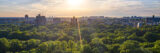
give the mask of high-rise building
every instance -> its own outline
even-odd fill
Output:
[[[155,15],[153,15],[152,18],[155,18]]]
[[[46,20],[45,16],[41,16],[39,13],[37,17],[36,15],[36,19],[35,22],[36,20],[36,25],[45,25],[46,24]]]
[[[29,19],[28,21],[29,17],[26,13],[25,18],[25,24],[29,24]]]
[[[29,17],[26,13],[25,18],[26,19],[30,18]]]
[[[73,26],[77,26],[77,17],[76,19],[74,15],[72,19],[71,17],[71,25]]]
[[[155,16],[154,14],[152,17],[150,17],[146,18],[146,21],[147,25],[156,25],[160,24],[160,18],[156,17]]]

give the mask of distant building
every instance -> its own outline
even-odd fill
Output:
[[[99,16],[99,18],[106,18],[103,16]]]
[[[46,24],[53,24],[53,18],[46,18]]]
[[[71,17],[71,25],[73,26],[77,26],[77,17],[76,19],[74,15],[72,19]]]
[[[102,16],[91,16],[88,18],[93,19],[104,19],[106,17]]]
[[[142,27],[140,26],[144,24],[149,25],[159,25],[160,23],[160,18],[155,16],[154,14],[152,17],[139,17],[135,16],[127,17],[123,17],[121,20],[122,25],[128,25],[139,28],[140,27]]]
[[[26,19],[30,18],[29,17],[26,13],[25,18]]]
[[[15,25],[23,24],[25,20],[24,18],[20,17],[2,17],[4,18],[0,18],[0,24],[17,24]]]
[[[39,13],[37,17],[36,15],[36,21],[35,19],[36,25],[45,25],[46,24],[46,20],[45,16],[41,16]]]
[[[29,19],[28,21],[29,17],[26,13],[25,18],[25,24],[29,24]]]
[[[157,17],[156,19],[155,15],[153,15],[152,18],[148,18],[150,17],[146,18],[146,24],[149,25],[156,25],[160,24],[160,18]]]
[[[53,18],[53,24],[61,23],[61,19],[59,18]]]
[[[69,22],[70,23],[71,22],[71,18],[61,18],[61,22]]]
[[[152,18],[155,18],[155,15],[153,15]]]

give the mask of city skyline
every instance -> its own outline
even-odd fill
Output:
[[[78,16],[130,16],[134,15],[139,16],[150,16],[154,14],[157,16],[160,16],[160,9],[159,4],[160,6],[160,0],[128,0],[0,0],[0,17],[23,17],[25,13],[26,14],[27,14],[31,17],[35,17],[36,15],[40,13],[46,16]]]

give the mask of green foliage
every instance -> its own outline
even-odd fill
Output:
[[[144,37],[147,41],[152,42],[153,42],[160,39],[160,35],[156,33],[148,32],[147,31],[144,35]]]
[[[119,50],[120,44],[113,44],[111,45],[107,45],[107,46],[109,53],[119,53],[121,51]]]
[[[23,47],[22,46],[22,42],[16,39],[12,39],[14,40],[11,40],[10,47],[10,51],[17,52],[21,51]]]
[[[79,36],[77,28],[72,26],[67,22],[51,25],[38,26],[32,25],[26,24],[28,25],[22,24],[24,25],[12,25],[8,24],[4,25],[0,25],[0,53],[160,53],[159,48],[160,50],[160,25],[158,26],[145,26],[141,28],[138,29],[133,27],[128,26],[124,26],[117,24],[112,24],[110,25],[106,24],[102,21],[100,22],[94,22],[93,24],[81,23],[81,32],[82,42],[83,44],[81,46]]]
[[[81,53],[92,53],[92,50],[90,45],[84,45],[83,50],[83,52]]]
[[[107,51],[107,46],[106,48],[105,44],[103,44],[102,40],[98,38],[96,38],[92,39],[92,41],[90,43],[91,49],[92,47],[92,52],[95,53],[105,53],[103,52]]]
[[[27,50],[38,47],[38,45],[42,42],[39,40],[35,39],[31,39],[27,41],[26,44],[27,44],[26,47]]]
[[[43,53],[48,52],[48,47],[49,47],[47,43],[45,42],[41,44],[40,44],[38,48],[39,53]]]
[[[160,49],[159,51],[160,47],[160,40],[156,40],[158,41],[154,42],[154,47],[150,50],[153,50],[154,53],[160,53]]]
[[[120,53],[152,53],[150,51],[143,48],[140,48],[139,43],[139,42],[131,40],[128,40],[126,41],[121,45],[119,49],[120,49]]]
[[[10,44],[6,38],[1,38],[0,41],[0,53],[7,53],[5,52],[9,51],[9,49],[10,45],[8,44]]]

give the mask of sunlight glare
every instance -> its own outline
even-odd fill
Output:
[[[82,4],[83,1],[81,0],[68,0],[68,4],[73,6],[77,6]]]

